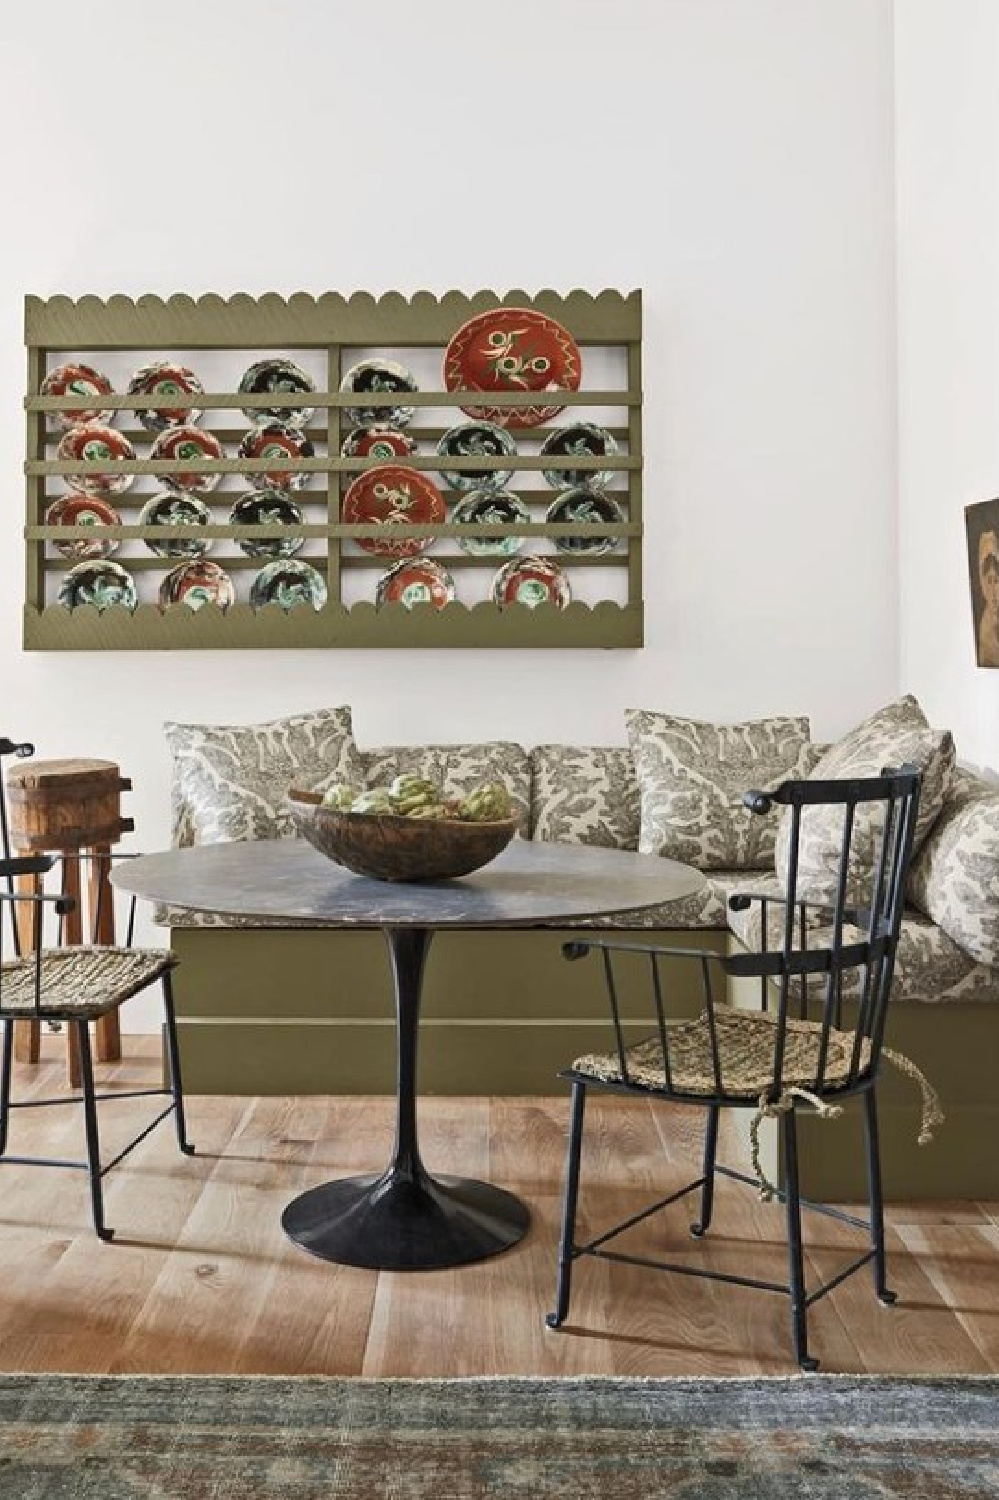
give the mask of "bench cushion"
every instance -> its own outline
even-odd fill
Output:
[[[640,798],[633,757],[629,748],[560,744],[543,744],[533,748],[530,754],[531,774],[531,837],[538,840],[608,847],[634,851],[638,848],[640,821]]]
[[[908,890],[910,899],[974,960],[989,966],[999,966],[999,788],[965,771],[958,771],[948,800],[911,868]]]

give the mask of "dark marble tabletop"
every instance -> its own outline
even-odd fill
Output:
[[[358,876],[333,863],[298,838],[204,845],[155,853],[120,862],[110,877],[117,887],[147,899],[185,909],[260,920],[264,922],[367,927],[512,927],[559,925],[572,919],[646,908],[686,897],[704,885],[705,877],[696,869],[668,859],[594,847],[514,840],[492,863],[475,873],[454,880],[414,883],[388,883]]]

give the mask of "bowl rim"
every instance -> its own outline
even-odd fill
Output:
[[[516,817],[501,819],[481,820],[454,818],[415,818],[410,815],[384,812],[358,812],[330,807],[323,803],[321,793],[292,787],[287,792],[287,800],[300,807],[311,807],[322,811],[327,817],[334,817],[357,823],[383,820],[408,827],[435,824],[443,824],[451,828],[460,828],[472,830],[501,829],[512,828],[515,833],[519,825]]]

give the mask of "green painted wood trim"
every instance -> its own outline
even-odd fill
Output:
[[[44,607],[44,543],[33,539],[26,548],[25,571],[25,599],[28,606],[37,609]],[[40,413],[28,412],[26,419],[26,454],[29,462],[40,461],[45,455],[45,419]],[[38,476],[30,476],[26,486],[26,520],[28,528],[37,527],[43,519],[45,506],[44,486]],[[42,349],[32,348],[27,351],[27,380],[29,392],[37,392],[44,377],[45,367],[45,353]]]
[[[286,523],[179,525],[170,527],[170,538],[214,539],[252,537],[258,539],[288,535],[289,530],[309,538],[385,538],[386,526],[377,524],[317,523],[304,522],[293,526]],[[468,537],[472,535],[491,536],[578,536],[581,528],[578,523],[525,522],[521,523],[479,523],[465,524],[449,522],[424,524],[392,523],[392,537]],[[34,525],[24,528],[28,540],[51,540],[78,535],[90,539],[105,536],[120,539],[136,539],[163,535],[163,527],[135,524],[95,525],[81,526]],[[592,527],[594,533],[617,537],[640,536],[640,526],[634,522],[608,522]]]
[[[241,603],[224,612],[209,604],[194,612],[180,604],[161,611],[156,605],[140,605],[132,614],[118,605],[100,614],[91,604],[72,610],[57,605],[40,611],[24,607],[24,644],[27,649],[91,650],[96,649],[188,649],[350,647],[430,648],[435,647],[559,648],[640,646],[643,628],[641,608],[602,602],[591,608],[575,600],[563,611],[544,604],[533,610],[520,604],[501,609],[485,600],[469,608],[456,602],[439,611],[427,606],[388,605],[379,609],[365,600],[346,610],[328,606],[318,612],[300,607],[285,614],[276,604],[256,611]]]
[[[540,405],[589,406],[638,406],[642,398],[640,390],[571,390],[558,388],[550,391],[502,392],[484,392],[480,390],[423,390],[406,393],[406,405],[417,407],[456,406],[476,404],[512,410]],[[289,408],[345,408],[358,406],[356,393],[314,391],[306,393],[237,393],[231,392],[170,395],[171,405],[177,409],[190,408],[216,410]],[[143,410],[163,404],[163,396],[109,394],[100,398],[102,408],[109,410]],[[79,408],[79,396],[36,396],[24,397],[25,409],[46,412]]]
[[[227,298],[212,293],[195,298],[180,293],[165,299],[149,294],[134,300],[126,296],[26,298],[25,309],[25,343],[63,349],[149,348],[187,350],[214,347],[323,347],[335,342],[348,347],[378,344],[445,344],[466,319],[497,306],[530,306],[568,325],[577,341],[612,344],[641,336],[641,293],[606,290],[595,295],[578,289],[562,295],[546,289],[533,294],[514,289],[503,295],[485,290],[468,295],[453,291],[438,296],[421,290],[408,299],[395,291],[376,298],[364,292],[345,297],[337,293],[251,296],[239,293]]]
[[[339,534],[331,534],[327,547],[326,578],[329,601],[338,607],[342,602],[342,546]],[[342,462],[340,456],[343,432],[342,407],[331,405],[327,410],[326,436],[327,454]],[[330,391],[339,391],[343,373],[342,345],[336,344],[330,346],[327,352],[327,384]],[[337,527],[341,524],[341,482],[333,479],[329,478],[326,501],[328,526]]]
[[[630,454],[638,459],[638,472],[631,476],[629,486],[630,516],[633,523],[637,524],[640,535],[643,529],[643,449],[642,408],[640,404],[630,408],[628,441]],[[641,545],[631,544],[628,550],[628,602],[632,605],[641,605],[643,598],[643,556]],[[628,381],[631,389],[638,390],[642,389],[642,353],[640,340],[632,340],[628,346]]]

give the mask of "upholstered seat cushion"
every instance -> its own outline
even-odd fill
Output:
[[[81,947],[46,950],[41,955],[41,1006],[35,1009],[36,960],[34,955],[4,962],[0,971],[0,1015],[38,1016],[42,1018],[80,1019],[97,1017],[114,1009],[172,968],[179,960],[170,950],[156,949],[150,950],[103,946]]]
[[[948,801],[911,867],[908,890],[911,901],[938,925],[970,958],[990,967],[999,966],[999,789],[962,770],[958,770]]]

